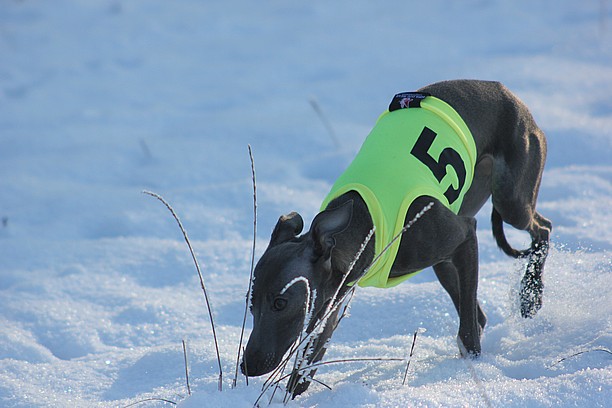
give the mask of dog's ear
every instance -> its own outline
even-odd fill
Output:
[[[303,219],[297,212],[292,212],[288,214],[280,217],[273,231],[269,245],[274,246],[290,240],[297,236],[303,230]]]
[[[315,253],[319,256],[329,257],[335,245],[334,235],[344,231],[350,223],[353,211],[353,199],[335,208],[331,209],[327,209],[317,215],[312,223],[311,230],[312,238],[315,244]]]

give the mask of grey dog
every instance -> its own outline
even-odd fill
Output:
[[[431,208],[402,236],[388,276],[389,280],[404,277],[431,265],[441,284],[450,296],[459,316],[458,345],[463,357],[477,357],[481,352],[480,339],[487,320],[477,299],[478,271],[478,254],[475,215],[490,196],[492,200],[492,231],[498,245],[509,256],[528,259],[519,295],[522,317],[533,317],[542,306],[542,271],[548,251],[551,222],[539,214],[535,207],[546,155],[545,137],[525,105],[503,85],[497,82],[469,80],[455,80],[434,83],[401,100],[402,108],[420,108],[411,104],[415,98],[435,97],[452,107],[464,121],[473,137],[476,151],[471,185],[465,190],[459,211],[453,211],[437,197],[422,195],[415,198],[401,217],[405,224],[431,202]],[[322,319],[330,304],[352,288],[375,258],[375,243],[380,234],[376,231],[346,278],[349,266],[375,224],[368,204],[360,192],[347,191],[334,199],[314,218],[310,230],[301,236],[303,221],[299,214],[291,213],[280,218],[274,229],[268,247],[255,268],[250,308],[255,322],[240,367],[246,376],[260,376],[275,369],[306,326],[306,332],[316,331],[315,342],[304,356],[309,364],[322,360],[329,340],[341,317],[337,308],[328,319]],[[427,153],[420,160],[428,171],[438,174],[438,182],[451,169],[458,175],[460,187],[465,176],[460,158],[451,150],[450,158]],[[525,250],[514,250],[504,237],[503,222],[529,233],[532,240],[531,247]],[[307,390],[315,369],[306,374],[295,369],[287,385],[293,397]],[[324,327],[315,329],[315,321],[325,321]],[[445,193],[455,191],[451,185]],[[410,178],[412,174],[404,174],[400,177]],[[424,128],[420,136],[427,136]]]

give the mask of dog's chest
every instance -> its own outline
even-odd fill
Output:
[[[414,94],[397,94],[390,106],[390,110],[382,114],[363,144],[358,154],[346,170],[337,180],[322,206],[322,210],[335,198],[350,191],[356,191],[366,202],[376,228],[376,254],[380,252],[403,227],[406,213],[411,203],[419,196],[430,196],[436,198],[457,214],[465,195],[471,184],[476,158],[476,146],[469,130],[458,114],[445,102],[433,97],[422,97],[415,102]],[[388,275],[399,245],[399,240],[396,245],[391,247],[382,266],[382,278],[367,286],[388,286]]]

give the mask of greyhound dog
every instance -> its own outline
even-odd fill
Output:
[[[450,296],[459,316],[458,345],[462,357],[475,358],[481,353],[480,339],[487,320],[477,299],[478,271],[478,254],[475,215],[490,196],[492,200],[492,230],[498,246],[509,256],[528,259],[519,294],[521,314],[526,318],[533,317],[542,306],[542,271],[548,251],[551,222],[538,213],[535,207],[546,155],[545,137],[525,105],[503,85],[497,82],[469,80],[452,80],[429,85],[416,92],[397,95],[366,140],[354,163],[364,152],[369,158],[352,179],[328,198],[314,219],[309,231],[302,235],[303,219],[296,212],[281,216],[273,231],[268,247],[256,265],[250,306],[254,322],[240,369],[246,376],[258,376],[271,372],[283,361],[283,357],[302,334],[315,331],[314,341],[304,355],[309,365],[321,360],[329,340],[341,317],[330,305],[356,285],[386,287],[394,285],[423,268],[431,266],[441,284]],[[397,161],[396,156],[415,156],[432,184],[438,184],[438,189],[426,187],[414,193],[408,181],[418,177],[417,172],[394,169],[391,177],[370,174]],[[424,207],[430,209],[391,248],[383,276],[368,276],[371,265],[397,229],[415,217]],[[435,139],[443,130],[436,125],[422,124],[409,114],[419,111],[436,116],[443,126],[451,127],[466,140],[443,142],[449,145],[435,148]],[[503,229],[503,222],[531,234],[531,248],[517,251],[507,242]],[[307,389],[315,369],[306,374],[294,370],[287,386],[294,398]],[[372,145],[371,139],[380,133],[391,147],[386,150]],[[379,200],[396,201],[397,205],[389,210],[372,209]],[[413,126],[395,134],[400,122]],[[364,238],[373,231],[373,237],[363,248]],[[466,145],[468,153],[459,153],[460,145]],[[315,329],[316,321],[324,321],[324,327]],[[367,188],[352,188],[364,182]],[[331,311],[331,316],[324,318],[324,313]],[[412,194],[411,201],[403,198]]]

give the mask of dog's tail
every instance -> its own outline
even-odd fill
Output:
[[[504,253],[512,257],[517,258],[523,258],[529,256],[531,252],[531,249],[523,250],[518,250],[513,248],[508,242],[505,236],[503,226],[503,221],[501,216],[497,210],[493,207],[491,218],[492,230],[498,246]]]

